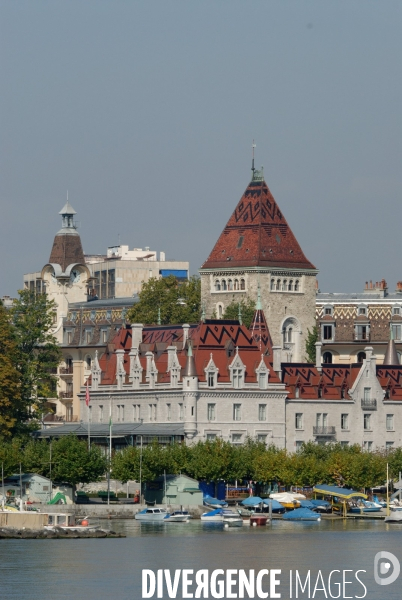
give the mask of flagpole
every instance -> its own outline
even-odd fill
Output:
[[[112,443],[112,401],[110,396],[110,408],[109,429],[109,462],[108,483],[108,493],[107,502],[109,506],[110,504],[110,485],[111,465]]]
[[[90,439],[90,397],[88,383],[89,377],[86,382],[86,402],[88,410],[88,451],[90,451],[91,444]]]

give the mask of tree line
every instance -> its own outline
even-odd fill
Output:
[[[345,446],[338,444],[317,445],[312,442],[304,444],[298,452],[294,453],[250,439],[242,445],[236,446],[220,438],[199,442],[191,446],[177,443],[161,447],[156,440],[142,448],[138,446],[129,446],[113,453],[110,463],[100,447],[93,443],[88,451],[87,440],[80,440],[74,434],[52,441],[23,438],[0,441],[0,460],[3,464],[5,475],[19,472],[20,463],[24,472],[34,472],[52,478],[54,482],[77,484],[98,481],[107,475],[110,467],[112,478],[122,481],[151,481],[164,473],[185,474],[196,479],[211,482],[225,481],[230,484],[252,481],[260,484],[275,482],[285,486],[311,486],[322,483],[361,490],[384,484],[386,480],[386,465],[389,464],[390,478],[397,479],[402,467],[402,447],[390,450],[364,451],[359,445]]]

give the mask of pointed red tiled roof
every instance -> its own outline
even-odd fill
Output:
[[[314,265],[308,261],[281,211],[271,193],[265,181],[253,178],[244,193],[208,258],[200,269],[256,266],[301,269],[315,269]]]

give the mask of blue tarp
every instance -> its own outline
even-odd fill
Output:
[[[310,501],[315,507],[320,506],[330,507],[331,506],[330,502],[327,501],[322,499],[313,499]]]
[[[215,506],[227,506],[227,504],[225,501],[214,498],[208,495],[205,495],[203,499],[204,503]]]
[[[243,500],[241,504],[246,507],[254,507],[259,506],[262,502],[265,506],[269,506],[269,504],[272,504],[272,512],[282,511],[286,510],[279,502],[274,499],[262,499],[259,497],[254,497],[252,496],[244,500]]]
[[[308,500],[300,500],[300,507],[302,508],[306,508],[312,510],[316,508],[316,506],[312,501]]]
[[[263,501],[260,497],[259,497],[251,496],[243,500],[241,504],[244,506],[256,506],[264,502]]]
[[[307,508],[298,508],[287,513],[283,515],[282,519],[291,520],[316,520],[320,519],[320,515],[312,511]]]

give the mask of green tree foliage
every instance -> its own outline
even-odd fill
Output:
[[[318,340],[319,331],[317,326],[314,326],[311,331],[308,329],[308,333],[305,345],[306,356],[306,360],[310,363],[315,364],[316,360],[316,349],[315,344]]]
[[[98,481],[103,477],[107,469],[107,461],[98,446],[92,444],[90,450],[88,450],[87,440],[80,440],[73,434],[52,442],[52,480],[59,482],[64,482],[69,483],[74,486],[79,483],[86,483]]]
[[[20,372],[16,369],[17,359],[17,350],[12,325],[10,321],[10,314],[0,302],[0,436],[8,436],[12,434],[23,411],[22,398],[21,393],[22,389]]]
[[[217,481],[222,480],[226,481],[234,479],[234,447],[228,441],[224,441],[220,437],[212,441],[200,442],[191,447],[191,451],[189,463],[189,474],[197,479],[203,479],[209,481]]]
[[[21,460],[21,452],[20,441],[16,438],[12,439],[0,437],[0,470],[2,465],[4,470],[4,478],[18,471],[19,469],[19,464]],[[1,477],[1,470],[0,475]]]
[[[152,278],[147,282],[144,283],[139,294],[140,301],[132,307],[127,313],[127,317],[130,322],[135,323],[154,324],[158,322],[158,314],[160,308],[160,314],[161,324],[172,324],[191,323],[198,322],[200,318],[201,306],[201,290],[200,279],[195,276],[191,277],[189,281],[179,282],[175,276],[171,275],[166,278]]]
[[[20,375],[22,406],[15,429],[24,428],[24,424],[28,418],[38,417],[46,411],[46,399],[57,396],[57,386],[56,369],[61,359],[61,351],[52,332],[56,304],[48,299],[46,294],[36,294],[29,290],[20,290],[18,299],[10,310],[16,347],[17,367]]]
[[[129,446],[113,455],[111,465],[112,477],[121,481],[124,483],[131,480],[140,481],[149,481],[163,473],[169,463],[166,449],[160,446],[156,439],[152,444],[143,446],[142,453],[142,461],[141,458],[141,449],[139,446],[133,447]]]
[[[249,297],[242,298],[240,302],[234,299],[232,301],[226,308],[223,315],[223,319],[230,319],[237,320],[239,317],[239,307],[240,305],[241,319],[243,324],[248,328],[249,328],[252,322],[255,311],[256,303]]]

